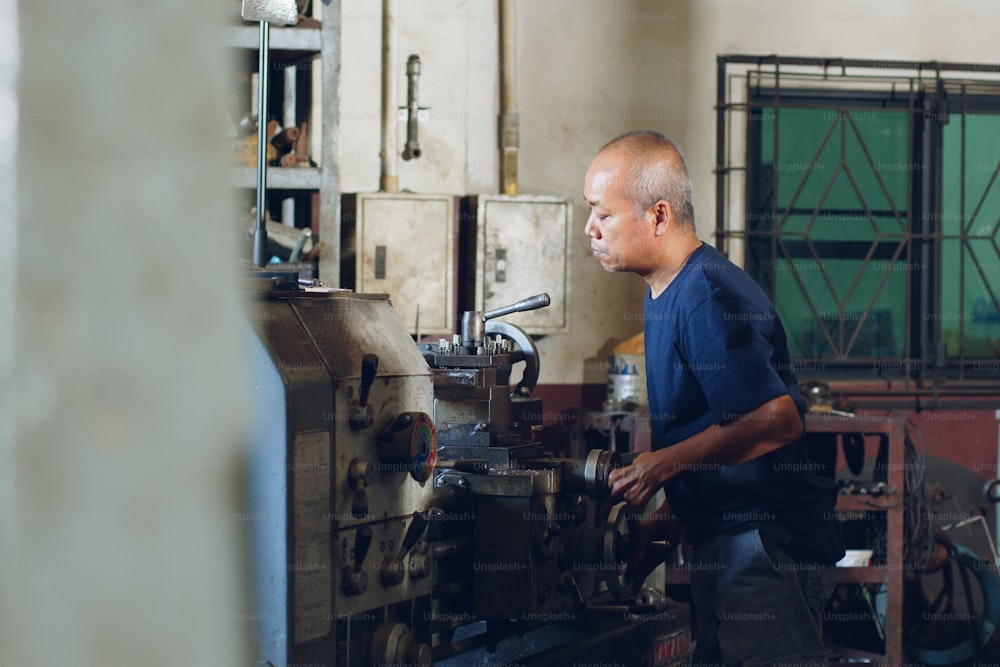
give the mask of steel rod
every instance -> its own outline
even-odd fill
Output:
[[[269,59],[268,55],[269,43],[269,23],[261,20],[260,25],[258,94],[258,153],[257,184],[257,208],[256,225],[253,238],[253,261],[256,266],[263,267],[267,262],[267,236],[265,220],[266,216],[267,118],[268,78]]]

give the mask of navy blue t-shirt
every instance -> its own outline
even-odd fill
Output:
[[[729,422],[782,395],[791,395],[801,415],[805,414],[784,331],[772,303],[753,279],[712,247],[702,243],[664,292],[655,299],[646,291],[644,329],[648,395],[652,424],[653,450],[671,446],[717,424]],[[755,459],[734,465],[699,464],[674,476],[664,485],[671,508],[684,527],[687,540],[694,545],[717,533],[745,526],[756,527],[782,542],[799,562],[831,564],[844,555],[841,531],[833,511],[837,492],[835,482],[819,474],[809,459],[804,438]]]

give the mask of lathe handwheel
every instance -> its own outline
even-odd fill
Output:
[[[485,325],[485,336],[492,336],[499,335],[516,343],[519,349],[511,351],[511,365],[524,360],[525,367],[522,373],[522,378],[515,389],[514,394],[527,397],[535,387],[539,377],[540,369],[539,354],[534,342],[528,334],[517,326],[502,321],[488,320]]]
[[[631,598],[636,586],[635,577],[636,564],[635,559],[636,549],[635,540],[638,533],[638,523],[634,510],[626,503],[618,503],[610,512],[606,526],[603,543],[602,562],[607,569],[605,579],[609,592],[619,599]]]

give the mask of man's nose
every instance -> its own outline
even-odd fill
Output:
[[[591,212],[588,217],[584,230],[585,234],[586,235],[591,238],[595,238],[600,237],[594,219],[595,217],[593,213]]]

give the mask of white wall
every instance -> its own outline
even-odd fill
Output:
[[[595,149],[616,134],[643,127],[664,131],[678,141],[686,155],[694,183],[696,212],[701,239],[714,244],[715,208],[716,56],[731,53],[999,63],[994,29],[1000,24],[1000,4],[986,0],[967,0],[945,3],[932,0],[854,1],[837,2],[777,0],[750,3],[737,0],[603,2],[599,0],[549,0],[543,3],[520,2],[520,57],[522,125],[522,181],[525,187],[565,195],[580,204],[583,173]],[[599,365],[609,344],[642,329],[634,314],[640,311],[644,285],[633,277],[603,275],[590,256],[582,229],[587,211],[579,205],[573,262],[574,300],[570,309],[572,335],[550,337],[539,344],[544,367],[542,382],[568,383],[603,380]]]
[[[419,139],[423,155],[418,159],[398,162],[400,188],[423,193],[462,194],[491,191],[495,188],[497,159],[495,153],[497,90],[497,13],[495,0],[399,0],[398,6],[397,88],[398,107],[407,105],[406,61],[412,53],[421,57],[418,103],[427,109],[427,119],[419,125]],[[381,51],[382,3],[377,0],[342,0],[341,128],[340,163],[343,192],[371,192],[379,190]],[[406,123],[400,120],[395,127],[401,151],[406,143]]]
[[[606,274],[590,253],[589,239],[582,233],[588,213],[582,196],[584,172],[598,149],[610,139],[629,130],[650,128],[681,138],[686,130],[685,98],[669,88],[678,75],[669,63],[685,56],[685,27],[669,3],[652,1],[608,2],[601,0],[554,0],[518,3],[521,134],[520,178],[523,192],[553,193],[571,199],[574,213],[570,252],[572,299],[569,309],[570,333],[554,335],[538,342],[542,363],[541,383],[607,382],[606,358],[614,344],[642,331],[641,311],[645,284],[632,274]],[[704,183],[696,186],[696,201],[708,196]]]
[[[701,238],[714,243],[716,56],[723,53],[977,62],[1000,62],[994,31],[1000,23],[1000,5],[989,0],[963,0],[947,3],[931,0],[847,0],[837,3],[815,0],[764,0],[752,3],[739,0],[521,0],[517,3],[519,99],[521,129],[520,192],[562,195],[574,202],[574,231],[570,252],[572,300],[569,306],[570,333],[541,339],[542,383],[605,382],[603,363],[612,345],[640,331],[644,284],[634,276],[605,274],[591,256],[583,228],[587,214],[582,199],[582,178],[591,158],[603,143],[626,130],[649,128],[667,132],[684,148],[694,180],[696,211]],[[400,72],[409,53],[418,51],[425,63],[420,104],[432,107],[431,122],[423,129],[427,160],[401,164],[400,186],[420,192],[495,192],[497,180],[496,123],[497,101],[496,0],[424,0],[401,2]],[[378,91],[380,3],[370,0],[344,0],[344,27],[342,171],[345,191],[370,191],[378,188],[379,108]],[[405,103],[405,76],[400,76],[400,104]]]
[[[715,63],[717,54],[768,54],[881,60],[942,61],[973,63],[1000,63],[1000,51],[997,47],[996,28],[1000,23],[1000,4],[990,0],[954,0],[946,3],[938,0],[843,0],[839,2],[772,0],[747,3],[736,0],[701,0],[689,3],[684,15],[689,39],[683,70],[687,75],[683,85],[688,123],[686,134],[679,138],[686,151],[697,191],[706,193],[698,200],[698,213],[703,239],[711,241],[715,226],[714,188],[715,120],[713,109],[716,100]]]
[[[664,101],[661,91],[675,74],[660,60],[683,57],[683,25],[657,1],[613,3],[600,0],[550,0],[518,3],[518,66],[521,128],[520,192],[526,194],[557,194],[574,202],[569,278],[574,296],[569,306],[570,334],[550,336],[539,342],[542,359],[541,383],[605,382],[604,362],[612,344],[641,331],[642,282],[632,276],[605,274],[589,253],[589,242],[581,231],[587,214],[582,199],[583,175],[592,156],[605,141],[627,130],[649,127],[682,135],[684,103],[678,96]],[[399,3],[401,23],[398,70],[403,73],[407,54],[418,53],[423,61],[420,104],[430,107],[430,122],[420,128],[425,157],[400,164],[400,187],[420,192],[475,193],[498,191],[497,122],[498,99],[497,0],[424,0]],[[344,0],[341,124],[341,169],[344,192],[378,190],[380,4],[371,0]],[[398,86],[399,104],[405,103],[406,79],[401,73]],[[401,146],[405,139],[405,125],[397,126]]]
[[[987,0],[942,3],[935,0],[848,0],[843,2],[772,0],[750,3],[738,0],[547,0],[543,2],[517,2],[519,92],[521,119],[520,192],[555,194],[573,201],[575,231],[570,249],[570,333],[541,339],[542,383],[605,382],[604,360],[612,345],[640,331],[644,284],[634,276],[605,274],[591,256],[583,228],[587,215],[582,199],[583,175],[595,151],[607,140],[630,129],[649,128],[669,133],[684,149],[695,184],[695,205],[701,239],[714,242],[716,55],[735,53],[1000,63],[994,32],[1000,21],[1000,5]],[[496,191],[496,1],[427,0],[405,3],[406,39],[426,57],[427,106],[459,116],[426,128],[431,137],[440,126],[440,149],[451,153],[448,165],[468,164],[465,177],[429,158],[427,167],[401,170],[400,185],[418,190],[458,193]],[[349,30],[351,12],[380,14],[376,2],[345,0],[344,105],[362,104],[373,110],[363,129],[345,118],[344,190],[378,188],[377,64],[377,19]],[[441,68],[467,82],[452,81],[444,92],[432,82]],[[361,60],[368,64],[363,85],[352,70]]]

